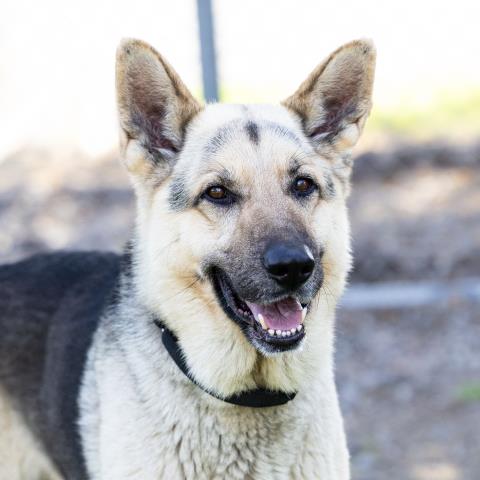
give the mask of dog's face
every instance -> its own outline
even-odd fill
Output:
[[[134,182],[139,206],[137,268],[139,291],[147,306],[163,319],[178,336],[194,370],[195,357],[212,359],[216,354],[232,356],[243,365],[235,369],[236,376],[258,364],[258,359],[298,349],[322,321],[317,312],[332,310],[343,287],[350,263],[348,226],[345,204],[349,186],[350,152],[360,134],[369,111],[375,56],[373,48],[368,42],[353,42],[336,51],[310,75],[295,94],[280,105],[209,105],[203,108],[195,101],[172,68],[150,47],[138,41],[126,41],[119,49],[117,65],[117,88],[122,134],[123,157]],[[221,385],[217,389],[226,394],[237,387]]]

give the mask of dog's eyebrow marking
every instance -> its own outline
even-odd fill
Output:
[[[249,120],[245,126],[245,129],[250,140],[253,144],[258,145],[259,141],[259,129],[258,125],[254,122]]]
[[[234,130],[234,124],[238,124],[238,120],[229,123],[223,126],[218,129],[214,136],[209,139],[205,147],[206,153],[212,155],[214,154],[229,141],[233,138]]]
[[[222,165],[216,162],[212,163],[214,164],[210,163],[205,165],[200,174],[205,175],[209,174],[212,181],[222,185],[223,186],[229,188],[233,188],[235,185],[235,181],[234,176],[231,171]]]
[[[292,155],[289,161],[288,171],[287,171],[290,176],[295,176],[301,168],[302,167],[306,165],[308,166],[311,163],[302,161],[311,156],[302,152],[299,155],[298,151],[296,154]]]
[[[185,183],[185,179],[181,176],[173,177],[172,183],[170,184],[169,191],[168,202],[171,209],[175,211],[186,209],[190,206],[190,198],[187,192]]]
[[[295,176],[298,171],[301,167],[302,165],[300,161],[297,158],[293,157],[290,162],[290,164],[288,170],[288,174],[293,177],[294,176]]]

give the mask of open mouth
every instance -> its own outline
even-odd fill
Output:
[[[222,307],[228,317],[238,324],[244,333],[254,346],[265,352],[272,353],[292,350],[298,347],[305,335],[304,319],[307,313],[308,306],[301,303],[293,297],[289,297],[267,304],[258,304],[241,299],[234,290],[226,275],[220,269],[214,269],[212,273],[212,280],[217,296]]]

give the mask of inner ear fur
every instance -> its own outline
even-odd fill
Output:
[[[320,64],[300,86],[296,92],[281,103],[300,117],[305,132],[317,149],[327,144],[340,151],[349,149],[356,143],[371,109],[371,100],[374,77],[376,53],[373,43],[368,40],[357,40],[343,45],[331,54],[325,61]]]
[[[117,102],[121,132],[121,148],[128,170],[136,170],[149,171],[153,167],[160,169],[169,165],[182,146],[187,125],[202,108],[189,91],[173,68],[168,64],[164,58],[149,45],[139,40],[128,39],[121,42],[117,50],[116,73],[116,82]]]

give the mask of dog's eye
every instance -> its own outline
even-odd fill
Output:
[[[316,186],[313,180],[309,178],[305,177],[300,177],[295,180],[292,187],[294,193],[298,196],[304,197],[309,195],[315,190]]]
[[[211,186],[206,189],[203,196],[208,200],[214,203],[226,205],[232,203],[234,199],[232,194],[229,190],[224,187],[217,185]]]
[[[207,196],[214,200],[220,200],[226,198],[227,194],[227,190],[224,188],[220,186],[212,186],[214,187],[209,187],[206,192]]]

